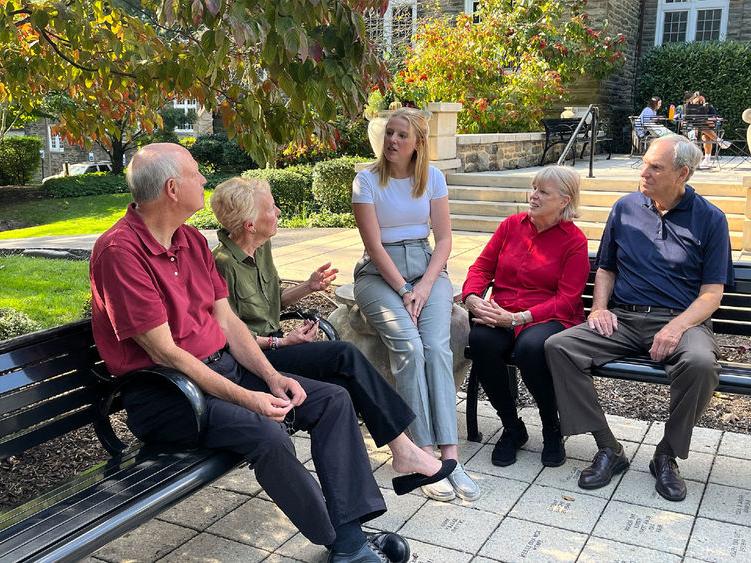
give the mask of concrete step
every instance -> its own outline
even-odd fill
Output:
[[[522,203],[526,204],[529,192],[529,188],[489,187],[479,187],[448,185],[449,200],[481,201],[492,202]]]
[[[448,185],[467,186],[494,187],[523,188],[527,189],[531,186],[533,175],[502,175],[490,173],[452,173],[445,175]]]

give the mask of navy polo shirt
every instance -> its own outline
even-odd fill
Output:
[[[661,216],[650,199],[640,192],[632,193],[618,200],[612,209],[603,234],[597,257],[597,266],[616,273],[612,301],[616,303],[655,306],[685,310],[698,296],[701,284],[733,284],[733,267],[727,219],[722,211],[695,192],[693,188],[687,185],[684,196],[676,206]]]

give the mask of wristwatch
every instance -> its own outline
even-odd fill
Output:
[[[412,284],[408,282],[405,282],[405,283],[398,291],[399,296],[402,297],[407,293],[412,292],[414,288]]]
[[[515,327],[520,325],[523,324],[523,319],[521,322],[517,320],[517,314],[512,312],[511,317],[511,327]]]

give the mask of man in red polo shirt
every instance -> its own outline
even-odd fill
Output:
[[[217,271],[205,238],[194,228],[183,222],[204,206],[203,187],[206,181],[188,151],[179,145],[164,143],[145,146],[133,157],[126,176],[134,201],[123,218],[97,240],[91,256],[92,320],[95,341],[106,367],[116,376],[156,364],[181,371],[206,393],[208,426],[201,442],[207,447],[228,449],[243,454],[254,468],[258,481],[310,542],[330,546],[329,562],[380,562],[382,555],[365,537],[359,524],[385,513],[385,503],[373,478],[351,400],[343,387],[276,372],[260,350],[244,323],[232,312],[227,300],[227,286]],[[181,407],[149,381],[138,388],[126,388],[124,398],[130,427],[141,439],[167,441],[179,438]],[[310,432],[313,458],[321,486],[298,460],[284,424]]]

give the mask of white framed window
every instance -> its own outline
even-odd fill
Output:
[[[182,109],[186,116],[186,118],[183,123],[178,124],[175,130],[178,132],[184,132],[188,133],[194,131],[194,124],[188,121],[187,116],[190,109],[197,113],[198,107],[197,100],[173,100],[173,107],[176,109]]]
[[[49,152],[64,152],[63,142],[61,136],[53,133],[50,125],[47,125],[47,135],[49,142]]]
[[[397,47],[410,44],[412,36],[416,33],[417,25],[417,0],[391,0],[386,11],[381,18],[375,10],[368,10],[364,15],[369,36],[379,47],[381,52],[391,52]]]
[[[727,31],[729,0],[659,0],[655,36],[655,45],[673,42],[680,42],[724,40]]]

